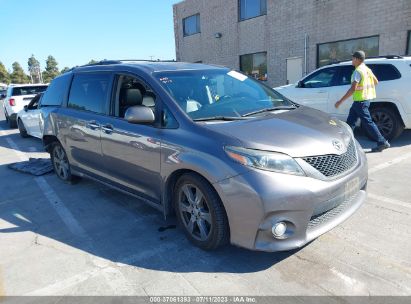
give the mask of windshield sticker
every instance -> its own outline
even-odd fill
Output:
[[[248,77],[240,73],[233,70],[233,71],[228,72],[227,75],[228,75],[238,80],[243,81],[247,79]]]

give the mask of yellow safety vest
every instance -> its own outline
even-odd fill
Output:
[[[361,77],[361,79],[359,83],[356,88],[355,92],[353,94],[353,100],[356,101],[361,101],[368,100],[376,98],[375,83],[374,85],[373,72],[363,63],[362,63],[354,70],[360,73]],[[352,76],[352,82],[353,80],[353,74]]]

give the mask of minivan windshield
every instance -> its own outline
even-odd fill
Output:
[[[245,117],[279,109],[294,109],[295,105],[277,92],[260,82],[238,72],[225,69],[212,69],[208,70],[170,71],[156,73],[157,78],[165,89],[169,92],[179,106],[194,120],[208,120],[217,119],[226,120],[245,119]]]

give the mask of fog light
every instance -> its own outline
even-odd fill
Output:
[[[287,227],[286,223],[282,222],[278,222],[272,226],[272,233],[274,237],[278,238],[282,238],[284,235],[287,229]]]

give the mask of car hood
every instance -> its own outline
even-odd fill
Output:
[[[287,84],[289,85],[278,86],[280,87],[275,87],[274,90],[276,90],[280,91],[291,87],[295,87],[297,85],[295,84]]]
[[[351,132],[338,120],[323,112],[302,106],[297,109],[286,111],[269,113],[261,117],[250,118],[249,120],[244,120],[216,123],[206,123],[205,127],[226,135],[234,137],[241,141],[242,147],[260,150],[280,152],[287,154],[293,157],[298,157],[331,154],[341,154],[346,152],[349,143],[352,138]],[[342,143],[342,149],[338,150],[335,143],[336,141]]]

